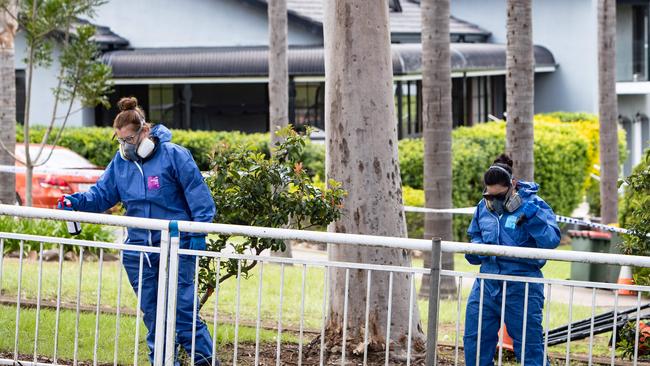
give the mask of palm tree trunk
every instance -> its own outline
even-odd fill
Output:
[[[1,11],[0,60],[0,94],[0,138],[5,146],[9,151],[0,148],[0,165],[11,166],[15,165],[14,159],[11,154],[15,151],[16,130],[15,69],[14,56],[15,58],[14,41],[15,33],[17,29],[17,24],[16,20],[17,12],[17,2],[14,0],[5,4],[5,8]],[[15,173],[11,172],[0,172],[0,202],[7,204],[12,204],[16,201]]]
[[[272,147],[281,140],[274,133],[279,129],[288,125],[288,74],[287,45],[287,13],[286,0],[268,0],[269,41],[269,110],[271,142]],[[274,251],[272,255],[283,257],[292,258],[292,252],[291,243],[285,241],[286,249],[283,251]]]
[[[532,36],[532,0],[507,0],[507,58],[506,65],[507,71],[506,75],[507,97],[507,128],[506,151],[514,161],[513,172],[518,179],[533,181],[534,177],[534,138],[533,125],[534,103],[534,60]]]
[[[422,88],[423,100],[424,172],[425,205],[429,208],[452,208],[452,130],[450,40],[449,30],[450,4],[449,0],[421,0],[422,16],[422,51],[423,73]],[[424,239],[439,237],[445,240],[452,240],[452,214],[427,213],[425,217],[425,226]],[[451,277],[445,276],[441,278],[440,296],[451,297],[455,292],[455,280]],[[454,270],[453,253],[442,253],[442,269]],[[429,288],[428,274],[423,279],[419,295],[428,296]],[[425,267],[429,268],[431,257],[425,254]]]
[[[618,178],[618,139],[617,132],[618,128],[617,115],[616,75],[615,66],[616,12],[616,0],[599,0],[597,13],[598,21],[598,66],[599,90],[600,149],[601,177],[600,185],[601,203],[601,221],[606,224],[617,222],[618,204],[617,182]]]
[[[388,7],[385,2],[380,3],[364,0],[327,0],[325,4],[325,71],[326,176],[341,182],[348,193],[342,209],[342,218],[329,226],[329,232],[335,232],[405,237],[406,233],[397,145],[397,132],[395,119]],[[331,268],[329,278],[330,304],[327,320],[327,341],[339,345],[343,329],[347,329],[347,350],[363,345],[366,304],[369,300],[369,349],[380,350],[387,343],[386,336],[389,273],[372,272],[370,291],[370,297],[366,298],[368,272],[363,270],[349,270],[349,289],[346,295],[346,270]],[[421,351],[425,341],[421,326],[417,303],[410,304],[412,275],[393,273],[391,333],[391,350],[404,351],[407,343],[410,311],[412,311],[413,348]],[[329,260],[338,261],[411,266],[411,258],[407,251],[399,249],[337,245],[328,245]],[[347,297],[348,303],[347,323],[343,324],[344,302]]]
[[[272,146],[278,140],[274,133],[278,128],[282,128],[288,124],[288,72],[287,49],[287,13],[286,0],[268,0],[268,7],[269,35],[269,105],[270,127]]]

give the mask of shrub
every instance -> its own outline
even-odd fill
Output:
[[[210,170],[210,157],[217,146],[224,146],[229,147],[246,146],[269,156],[268,134],[259,133],[253,134],[246,134],[241,132],[176,130],[172,130],[172,141],[188,149],[192,154],[200,170],[205,171]],[[67,128],[63,131],[59,145],[71,149],[87,159],[94,164],[103,167],[107,166],[118,150],[118,142],[112,138],[114,129],[107,127],[77,127]],[[307,142],[303,152],[303,160],[310,176],[319,175],[324,177],[324,158],[325,154],[323,146]],[[41,126],[36,126],[30,128],[30,138],[32,142],[41,142],[45,133],[45,128]],[[19,143],[24,141],[23,129],[18,125],[16,138]],[[53,141],[58,129],[54,129],[49,142]]]
[[[425,215],[423,213],[415,212],[406,212],[406,216],[408,237],[419,239],[423,238],[424,232],[424,219]],[[403,186],[402,191],[403,201],[405,206],[424,207],[425,203],[424,191],[412,188],[407,186]]]
[[[218,223],[279,228],[290,225],[298,229],[304,229],[316,226],[323,227],[340,218],[340,210],[345,192],[336,181],[328,180],[328,188],[318,188],[319,183],[304,172],[301,157],[305,143],[305,139],[288,127],[281,130],[286,141],[282,142],[270,157],[241,145],[235,147],[219,146],[213,157],[211,173],[206,180],[219,213]],[[268,249],[277,251],[286,249],[283,240],[218,234],[216,240],[211,239],[207,250],[221,251],[227,247],[231,248],[235,253],[242,254],[249,251],[257,255]],[[255,260],[239,262],[235,260],[223,261],[218,269],[213,259],[205,257],[200,260],[201,291],[208,296],[203,296],[202,304],[214,289],[214,279],[217,271],[225,272],[220,277],[220,282],[239,273],[245,276],[256,264]]]
[[[622,227],[629,229],[632,233],[631,235],[624,235],[621,247],[623,253],[644,256],[650,255],[650,214],[649,206],[650,208],[650,149],[646,154],[645,158],[639,165],[635,167],[632,173],[625,181],[628,185],[625,190],[624,196],[620,203],[619,218],[619,222]],[[637,285],[650,285],[650,268],[634,268],[634,280]]]

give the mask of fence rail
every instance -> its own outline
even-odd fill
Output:
[[[91,363],[135,364],[147,362],[141,311],[121,312],[122,308],[139,309],[144,300],[141,285],[132,293],[123,289],[124,276],[121,267],[103,260],[106,251],[116,251],[122,260],[126,252],[137,257],[137,284],[153,280],[147,270],[153,261],[159,262],[156,313],[153,364],[172,365],[176,358],[176,314],[179,273],[187,268],[180,265],[181,258],[190,257],[195,271],[194,281],[199,282],[199,260],[211,258],[219,269],[230,261],[235,261],[239,272],[244,261],[258,261],[258,267],[250,279],[239,277],[216,287],[214,298],[198,313],[198,287],[194,287],[193,319],[197,313],[212,320],[212,350],[226,364],[251,363],[278,364],[342,364],[359,353],[359,364],[418,364],[426,362],[414,347],[414,336],[418,330],[411,321],[416,315],[413,310],[418,308],[427,334],[426,364],[431,365],[440,360],[456,365],[464,363],[463,344],[464,305],[473,280],[480,289],[482,314],[486,281],[496,281],[503,286],[499,326],[505,324],[508,315],[505,310],[507,287],[524,283],[524,311],[529,302],[529,288],[537,283],[544,286],[544,356],[563,353],[565,363],[569,366],[574,352],[583,353],[574,357],[574,362],[584,359],[591,364],[607,355],[612,365],[622,362],[622,355],[596,334],[606,329],[616,339],[621,327],[631,322],[635,334],[632,361],[635,365],[642,361],[638,342],[645,329],[643,323],[645,301],[640,294],[650,291],[650,287],[450,271],[439,269],[439,251],[522,258],[650,267],[650,258],[610,254],[574,252],[401,238],[158,220],[0,205],[0,215],[81,222],[162,231],[161,246],[153,247],[0,232],[0,292],[15,299],[15,306],[0,304],[0,320],[7,323],[0,332],[0,364],[45,365]],[[283,258],[223,252],[207,252],[180,248],[179,232],[215,233],[349,245],[374,246],[424,251],[432,255],[432,268],[342,262],[307,258]],[[381,352],[368,352],[372,288],[384,274],[387,278],[387,325],[395,318],[394,281],[398,276],[408,276],[408,329],[404,345],[388,341]],[[348,327],[342,327],[343,335],[336,348],[326,342],[326,324],[330,310],[331,272],[337,269],[343,271],[345,280],[344,319],[349,319],[348,307],[352,297],[349,288],[353,271],[365,279],[365,313],[361,315],[364,338],[361,346],[347,342]],[[197,353],[197,322],[193,321],[187,364],[195,365]],[[454,299],[441,299],[438,295],[440,281],[452,280],[456,289]],[[416,289],[424,274],[430,282],[431,298],[418,300]],[[51,245],[59,251],[58,263],[43,264],[44,245]],[[37,243],[39,256],[35,262],[26,259],[22,250],[26,243]],[[78,249],[80,255],[74,265],[63,260],[64,245]],[[9,240],[20,242],[19,258],[8,258],[4,253]],[[638,292],[635,299],[623,302],[616,292],[621,289]],[[576,305],[578,292],[591,296],[590,306]],[[595,305],[598,296],[611,296],[613,303],[605,307]],[[98,253],[96,263],[87,263],[84,258],[89,249]],[[479,315],[477,360],[479,361],[483,315]],[[451,352],[436,348],[437,340],[453,345]],[[56,301],[56,310],[40,306],[47,301]],[[503,347],[498,347],[498,364],[504,363]],[[388,325],[384,339],[392,339],[394,330]],[[558,350],[557,340],[566,342],[565,353]],[[527,341],[522,342],[521,358],[525,360]],[[275,323],[273,336],[268,333],[268,325]],[[115,314],[102,311],[105,307],[117,310]],[[211,282],[219,283],[219,270]],[[310,340],[305,338],[307,334],[321,336]],[[93,320],[87,310],[95,308]],[[241,324],[254,325],[254,331]],[[524,338],[528,324],[523,323]],[[599,312],[612,315],[597,317]]]

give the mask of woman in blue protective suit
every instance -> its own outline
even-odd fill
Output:
[[[120,144],[119,149],[101,177],[89,191],[65,196],[75,210],[91,212],[104,212],[119,202],[125,206],[127,216],[172,220],[182,220],[204,222],[212,222],[215,212],[215,206],[210,192],[197,166],[188,150],[171,142],[171,132],[161,124],[153,126],[145,122],[145,115],[135,98],[123,98],[117,103],[120,110],[113,123],[115,134]],[[194,294],[194,257],[181,255],[179,267],[177,313],[176,318],[176,340],[191,355]],[[148,330],[147,340],[150,360],[153,364],[159,261],[159,254],[151,253],[145,257],[142,275],[141,308],[144,314],[144,322]],[[212,365],[212,340],[207,327],[202,320],[196,320],[195,365]],[[129,228],[126,244],[160,246],[161,232]],[[137,295],[139,284],[140,252],[124,251],[123,263],[133,289]],[[181,233],[180,247],[205,251],[205,235],[193,233]]]
[[[485,191],[467,231],[472,243],[537,248],[555,249],[560,241],[560,231],[557,225],[555,215],[549,205],[537,195],[538,185],[532,182],[517,181],[512,175],[512,159],[502,154],[484,174]],[[513,340],[514,351],[518,361],[521,361],[523,322],[526,315],[525,366],[545,366],[544,357],[542,314],[544,299],[544,291],[543,284],[529,283],[527,303],[527,314],[524,314],[525,286],[523,282],[508,281],[506,285],[506,295],[504,320],[509,334]],[[484,280],[480,343],[480,366],[493,365],[501,319],[503,280]],[[466,258],[471,264],[480,265],[480,273],[534,277],[539,278],[543,277],[541,269],[545,264],[545,260],[537,260],[475,255],[466,254]],[[466,365],[476,365],[479,316],[480,288],[481,279],[476,279],[467,303],[464,341],[465,361]]]

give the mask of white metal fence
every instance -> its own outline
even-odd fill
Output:
[[[358,294],[348,294],[350,271],[361,270],[367,277],[366,299],[370,297],[372,280],[388,273],[387,318],[391,324],[394,276],[407,275],[410,280],[409,303],[419,302],[422,322],[427,322],[428,337],[426,363],[464,364],[462,334],[466,298],[473,278],[501,281],[504,305],[507,287],[517,282],[525,283],[526,305],[529,285],[540,283],[544,285],[544,355],[567,365],[577,362],[617,364],[628,362],[610,343],[617,344],[617,330],[631,322],[635,333],[630,363],[636,365],[647,351],[639,346],[639,338],[644,339],[643,311],[647,302],[642,296],[650,287],[447,271],[439,269],[439,251],[509,257],[650,267],[650,258],[607,254],[550,250],[385,237],[144,219],[0,205],[0,215],[73,221],[162,231],[160,248],[0,232],[0,364],[44,365],[61,364],[139,364],[148,362],[140,309],[143,294],[139,291],[135,294],[123,284],[125,278],[120,263],[106,261],[110,251],[122,259],[125,251],[139,253],[138,283],[143,284],[143,271],[151,254],[158,256],[160,265],[157,294],[156,330],[154,345],[154,365],[172,365],[175,359],[175,334],[179,263],[181,256],[192,256],[196,270],[200,258],[214,258],[218,266],[235,259],[239,270],[244,260],[259,262],[251,278],[237,277],[218,286],[214,295],[201,311],[201,315],[212,328],[212,351],[225,364],[338,364],[345,365],[352,357],[356,363],[384,365],[425,363],[422,355],[414,349],[411,340],[414,329],[409,326],[404,357],[398,357],[394,351],[400,345],[387,342],[382,352],[369,353],[367,337],[358,356],[351,353],[355,345],[347,344],[346,327],[337,347],[326,346],[326,319],[329,309],[328,288],[331,268],[344,269],[346,277],[344,319],[348,317],[347,298]],[[341,262],[313,259],[297,259],[196,251],[179,248],[179,232],[215,233],[349,245],[368,245],[432,252],[432,269]],[[455,298],[441,300],[435,296],[441,278],[452,277],[457,287]],[[433,296],[430,301],[418,298],[416,290],[423,274],[430,274]],[[196,321],[192,331],[192,345],[185,363],[195,365]],[[57,262],[44,263],[46,246],[53,246],[58,255]],[[19,258],[10,258],[4,254],[10,241],[18,243]],[[63,261],[64,248],[77,248],[78,256],[72,261]],[[633,300],[620,298],[614,290],[639,291]],[[24,255],[26,246],[36,249],[38,257],[29,259]],[[498,364],[508,362],[500,346],[496,355]],[[368,304],[365,309],[365,335],[369,335]],[[485,281],[480,281],[481,306],[483,302]],[[502,304],[500,324],[504,324],[507,315]],[[482,306],[479,312],[479,345],[481,334]],[[391,339],[391,329],[388,325],[384,339]],[[613,340],[596,335],[604,330]],[[521,353],[524,360],[526,351],[524,339]],[[87,262],[89,249],[95,262]],[[213,283],[219,284],[218,271]]]

